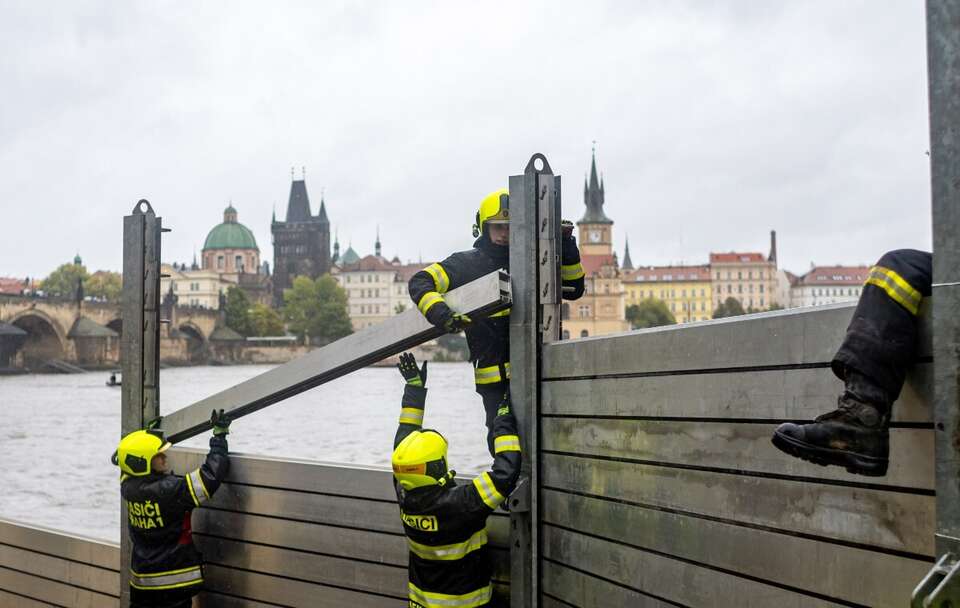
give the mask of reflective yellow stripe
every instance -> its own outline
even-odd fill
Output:
[[[501,375],[499,365],[486,367],[482,367],[475,368],[475,384],[481,385],[497,383],[510,378],[510,362],[505,362],[504,367],[507,377],[504,379]]]
[[[474,608],[489,603],[492,597],[492,585],[488,584],[484,587],[468,593],[459,595],[454,595],[423,591],[412,583],[408,583],[409,599],[427,608]]]
[[[450,280],[445,270],[439,263],[434,263],[424,269],[427,273],[431,275],[434,281],[437,292],[444,293],[449,289]]]
[[[495,453],[499,453],[509,451],[521,451],[521,446],[519,438],[517,435],[503,435],[503,436],[494,437]]]
[[[561,277],[562,281],[576,280],[585,276],[581,263],[577,262],[578,263],[567,265],[561,265]]]
[[[178,588],[203,583],[202,572],[200,566],[193,567],[177,570],[155,573],[149,573],[139,574],[130,569],[130,585],[138,589],[158,590]]]
[[[432,546],[418,543],[408,538],[408,544],[411,552],[424,559],[433,560],[449,561],[461,559],[469,553],[483,547],[488,541],[486,529],[474,533],[468,540],[462,542],[439,546]]]
[[[194,489],[192,481],[192,474],[188,474],[186,477],[186,480],[188,487],[189,492],[195,504],[195,506],[200,507],[200,502]]]
[[[437,292],[426,292],[420,300],[418,304],[418,308],[422,314],[426,315],[427,311],[434,305],[439,302],[443,302],[444,298]]]
[[[913,314],[917,315],[922,298],[922,294],[915,289],[895,271],[881,266],[873,266],[865,283],[874,285],[884,290],[890,298],[897,302]]]
[[[473,480],[473,484],[484,503],[491,509],[495,509],[507,499],[498,492],[488,472],[484,472]]]
[[[508,307],[507,309],[489,315],[489,318],[498,317],[509,316],[512,309]]]
[[[400,414],[399,422],[405,424],[422,425],[424,410],[417,408],[403,407]]]

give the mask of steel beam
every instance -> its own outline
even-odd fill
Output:
[[[431,325],[417,309],[411,309],[380,324],[350,335],[304,356],[176,411],[164,418],[162,426],[169,441],[176,443],[209,430],[211,410],[222,409],[234,419],[244,416],[334,379],[442,335],[442,331]],[[472,315],[491,314],[509,307],[511,303],[509,277],[498,270],[446,294],[445,299],[452,309]]]
[[[539,563],[539,410],[542,342],[558,339],[560,332],[560,295],[558,242],[559,236],[559,177],[555,177],[545,157],[535,153],[528,163],[523,175],[510,176],[511,220],[510,259],[515,300],[510,319],[511,398],[518,420],[524,457],[521,472],[521,484],[511,497],[511,606],[527,608],[539,605],[540,570]]]
[[[122,310],[121,363],[122,375],[121,410],[121,437],[143,427],[145,423],[159,415],[159,307],[160,259],[162,220],[156,215],[149,202],[142,199],[135,206],[131,215],[124,217]],[[124,502],[121,498],[121,563],[129,563],[130,549]],[[128,568],[121,568],[121,607],[129,605],[127,577]]]

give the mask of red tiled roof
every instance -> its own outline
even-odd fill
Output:
[[[651,282],[710,281],[710,270],[708,265],[699,265],[695,266],[651,266],[638,268],[628,274],[624,280],[630,282]]]
[[[820,285],[862,285],[866,280],[869,273],[870,266],[816,266],[802,276],[798,278],[795,284],[799,286]]]
[[[755,252],[730,252],[726,253],[710,253],[710,263],[744,263],[763,262],[767,260],[761,253]]]
[[[0,293],[5,294],[10,294],[19,295],[27,287],[24,283],[25,279],[14,278],[0,277]]]
[[[611,266],[615,264],[614,255],[612,254],[581,254],[581,264],[586,275],[589,276],[600,271],[603,266]]]
[[[342,272],[369,271],[377,271],[396,270],[399,266],[392,263],[381,256],[368,255],[353,263],[345,264],[342,268]]]

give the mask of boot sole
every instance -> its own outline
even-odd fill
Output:
[[[821,447],[799,441],[775,431],[772,440],[773,445],[782,451],[790,455],[821,466],[835,465],[844,467],[850,473],[864,476],[879,477],[886,476],[888,467],[888,459],[868,456],[851,452]]]

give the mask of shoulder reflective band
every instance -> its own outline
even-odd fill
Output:
[[[922,298],[922,295],[897,273],[890,269],[880,266],[873,266],[870,271],[870,275],[864,284],[874,285],[884,290],[889,297],[901,305],[914,315],[917,315]]]
[[[488,583],[485,587],[465,594],[454,595],[423,591],[418,588],[412,583],[408,583],[409,599],[426,608],[472,608],[487,605],[492,597],[492,585]]]
[[[426,292],[420,300],[418,304],[418,308],[423,315],[426,315],[427,311],[434,305],[439,302],[443,302],[444,298],[437,292]]]
[[[210,497],[203,483],[202,478],[200,473],[200,469],[195,469],[186,476],[189,491],[196,505],[199,506],[206,501]]]
[[[202,571],[199,565],[184,569],[157,573],[138,574],[131,569],[130,574],[130,585],[138,589],[158,590],[184,587],[203,583]]]
[[[469,539],[460,543],[455,543],[439,546],[432,546],[418,543],[408,538],[408,544],[411,552],[424,559],[430,560],[449,561],[461,559],[469,553],[481,548],[486,545],[488,540],[486,530],[483,529],[473,534]]]
[[[442,294],[448,291],[450,283],[449,278],[444,268],[438,263],[434,263],[424,269],[427,273],[431,275],[434,281],[437,291]]]
[[[501,374],[499,365],[475,368],[475,384],[481,385],[497,383],[510,378],[510,362],[503,363],[505,374],[505,378]]]
[[[420,426],[422,424],[424,413],[423,409],[407,407],[403,407],[400,415],[399,422],[402,424],[408,424]]]
[[[489,508],[494,510],[507,499],[498,492],[488,472],[484,472],[473,480],[473,484],[483,501]]]
[[[585,276],[581,263],[577,262],[578,263],[567,265],[561,265],[561,280],[564,281],[576,280]]]
[[[517,435],[502,435],[494,438],[495,454],[510,451],[521,451],[521,446],[519,438]]]

